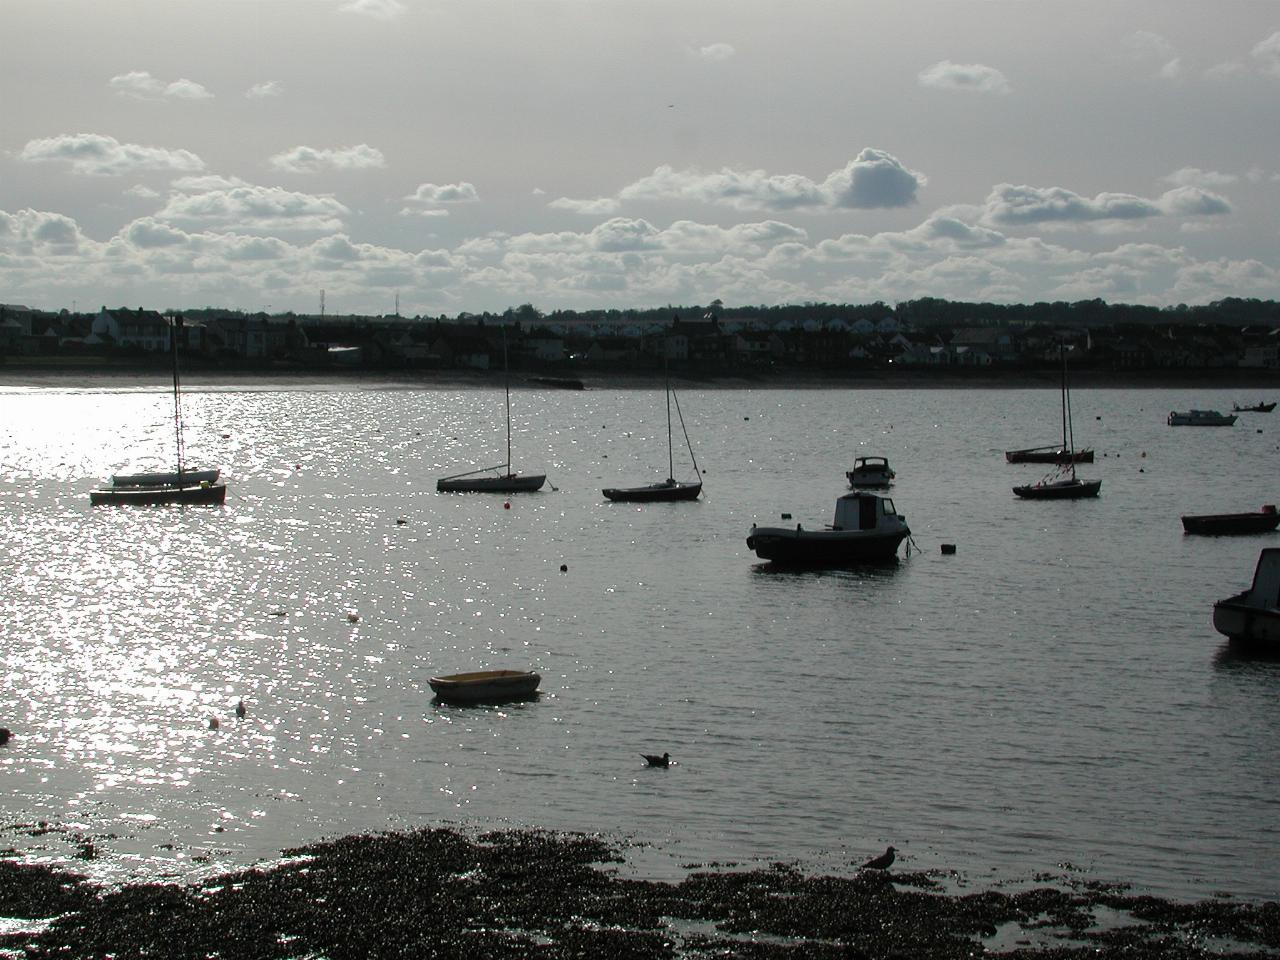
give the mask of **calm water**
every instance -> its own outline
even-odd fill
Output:
[[[1009,489],[1043,470],[1003,463],[1003,448],[1053,442],[1059,426],[1056,390],[683,390],[680,396],[707,483],[701,503],[639,506],[604,502],[599,489],[666,476],[662,391],[514,392],[516,467],[546,474],[557,489],[511,498],[436,494],[435,477],[504,459],[500,390],[335,390],[191,392],[186,399],[189,462],[223,467],[230,491],[224,509],[90,509],[88,490],[115,469],[163,466],[170,446],[169,397],[161,391],[0,391],[0,722],[17,733],[0,757],[0,843],[61,857],[60,834],[32,837],[10,825],[41,820],[99,838],[99,870],[181,870],[193,861],[248,863],[292,844],[357,831],[439,823],[603,830],[651,842],[656,865],[779,857],[835,867],[897,845],[908,868],[948,868],[985,882],[1074,870],[1166,895],[1279,897],[1280,664],[1233,659],[1210,624],[1212,601],[1246,587],[1265,537],[1185,538],[1179,513],[1248,510],[1275,501],[1279,415],[1244,415],[1233,429],[1167,428],[1167,410],[1253,399],[1216,390],[1077,390],[1077,441],[1096,447],[1103,494],[1094,502],[1023,503]],[[890,571],[778,573],[759,566],[743,542],[752,521],[828,522],[856,454],[886,454],[899,473],[892,494],[919,548]],[[433,672],[530,665],[544,675],[541,700],[497,709],[432,706],[427,679]],[[644,770],[638,753],[668,750],[679,763],[668,771]]]

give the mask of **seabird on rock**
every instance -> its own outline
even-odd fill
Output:
[[[658,767],[667,768],[670,764],[670,758],[669,753],[664,752],[661,756],[642,754],[641,755],[647,762],[648,766],[653,767]]]
[[[892,845],[887,848],[884,854],[874,858],[863,864],[861,869],[885,870],[895,862],[895,849]]]

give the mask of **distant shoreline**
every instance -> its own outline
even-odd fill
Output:
[[[920,369],[851,371],[846,374],[781,370],[723,374],[686,370],[672,371],[672,380],[685,389],[1012,389],[1056,387],[1059,381],[1057,370],[932,370]],[[239,369],[194,369],[182,371],[183,385],[194,391],[346,389],[372,390],[486,387],[503,383],[502,371],[437,370],[407,371]],[[1102,387],[1147,389],[1232,388],[1246,401],[1257,391],[1280,393],[1280,370],[1227,368],[1164,370],[1104,370],[1087,368],[1071,371],[1072,385],[1078,388]],[[137,365],[110,367],[81,365],[9,364],[0,364],[0,389],[51,389],[128,390],[169,389],[168,368]],[[651,388],[662,379],[659,371],[574,371],[586,390]],[[566,377],[562,371],[512,372],[513,387],[554,391],[563,388],[536,380]]]

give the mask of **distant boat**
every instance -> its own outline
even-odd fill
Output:
[[[1261,413],[1270,412],[1275,409],[1277,403],[1273,402],[1267,403],[1263,402],[1259,402],[1253,405],[1243,406],[1237,404],[1233,404],[1233,412],[1259,412]]]
[[[1216,535],[1237,535],[1259,533],[1274,531],[1280,524],[1280,515],[1274,505],[1266,505],[1260,511],[1228,514],[1204,515],[1183,515],[1181,519],[1185,532],[1191,534]]]
[[[540,683],[541,676],[533,671],[489,670],[430,677],[429,684],[439,700],[456,703],[495,703],[529,698],[535,694]]]
[[[1094,463],[1094,453],[1092,449],[1069,450],[1058,444],[1053,444],[1039,447],[1005,451],[1005,458],[1008,463],[1038,463],[1049,464]]]
[[[1171,426],[1232,426],[1238,417],[1233,414],[1229,415],[1213,410],[1199,410],[1194,409],[1184,412],[1170,411],[1166,422]]]
[[[528,382],[535,384],[562,389],[579,390],[585,390],[585,385],[582,380],[574,378],[542,377],[529,377]]]
[[[806,530],[800,523],[793,528],[752,526],[746,541],[747,546],[762,559],[785,565],[806,566],[840,566],[853,564],[895,561],[898,545],[911,534],[904,518],[898,514],[891,499],[868,492],[853,492],[841,496],[836,502],[834,521],[828,528]]]
[[[184,428],[182,412],[179,367],[179,333],[183,325],[181,315],[174,315],[170,325],[175,441],[175,471],[113,475],[110,485],[90,491],[90,505],[221,504],[225,502],[226,486],[218,481],[218,469],[188,471],[185,466]]]
[[[504,326],[503,333],[504,383],[506,399],[506,442],[507,458],[506,463],[437,479],[437,492],[496,492],[501,493],[532,492],[541,489],[547,479],[545,475],[521,475],[511,470],[511,427],[509,369],[507,355],[506,335]]]
[[[846,476],[851,486],[862,488],[882,488],[891,485],[896,476],[895,471],[890,467],[886,458],[875,456],[856,457],[853,469],[846,472]]]
[[[1023,499],[1079,499],[1097,496],[1100,490],[1101,480],[1086,480],[1077,477],[1075,467],[1075,452],[1065,347],[1060,345],[1062,361],[1061,400],[1063,437],[1059,450],[1067,453],[1057,473],[1048,476],[1035,483],[1012,487],[1014,494]]]
[[[1240,646],[1259,648],[1262,652],[1273,653],[1280,652],[1280,548],[1268,548],[1261,551],[1257,564],[1251,589],[1214,603],[1212,619],[1214,628]]]
[[[678,401],[667,377],[666,384],[666,399],[668,454],[668,477],[665,481],[637,487],[623,488],[606,488],[601,492],[608,500],[624,502],[664,502],[691,501],[697,499],[702,489],[701,476]],[[691,460],[694,473],[698,480],[681,482],[674,479],[674,465],[671,410],[673,398]]]

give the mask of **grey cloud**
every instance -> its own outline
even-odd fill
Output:
[[[334,230],[350,212],[343,204],[331,197],[292,192],[278,188],[244,186],[195,194],[172,194],[164,208],[155,215],[157,219],[233,225],[251,229],[271,229]]]
[[[703,46],[699,48],[698,53],[701,58],[711,61],[724,61],[733,57],[736,52],[735,48],[727,43],[719,42]]]
[[[1225,198],[1197,187],[1185,186],[1171,189],[1155,201],[1128,194],[1116,193],[1101,193],[1090,199],[1060,187],[1040,188],[1006,183],[995,186],[987,199],[983,219],[990,223],[1002,225],[1024,225],[1055,222],[1072,223],[1136,220],[1160,216],[1200,216],[1226,214],[1232,210]]]
[[[32,140],[25,145],[19,158],[28,162],[67,162],[73,172],[80,174],[116,176],[136,172],[160,170],[182,172],[203,170],[205,164],[197,155],[189,151],[122,143],[110,136],[82,133]]]
[[[184,245],[188,239],[187,234],[152,218],[142,218],[128,225],[121,235],[136,247],[147,249],[170,247]]]
[[[919,86],[942,89],[1004,94],[1010,93],[1011,88],[1005,75],[998,69],[981,64],[958,64],[945,59],[925,69],[918,76]]]
[[[1224,186],[1235,182],[1239,179],[1234,175],[1220,173],[1215,171],[1208,171],[1193,167],[1184,167],[1160,179],[1179,186],[1197,186],[1201,187]]]
[[[565,210],[576,213],[587,215],[606,215],[616,213],[620,205],[617,199],[605,197],[588,200],[579,200],[562,197],[547,204],[549,208]]]
[[[1159,198],[1158,205],[1163,212],[1171,216],[1210,216],[1230,213],[1232,209],[1231,205],[1224,197],[1194,186],[1181,186],[1168,191]]]
[[[245,97],[249,99],[263,99],[281,96],[283,92],[282,85],[277,81],[271,80],[257,83],[250,87],[245,93]]]
[[[1259,43],[1252,49],[1251,54],[1262,71],[1268,75],[1280,78],[1280,31],[1277,31]]]
[[[478,192],[473,184],[464,181],[456,184],[445,184],[423,183],[418,186],[414,193],[403,199],[411,202],[429,205],[463,203],[475,202],[479,200]]]
[[[365,15],[377,19],[390,20],[402,14],[406,8],[402,0],[345,0],[339,7],[339,12]]]

